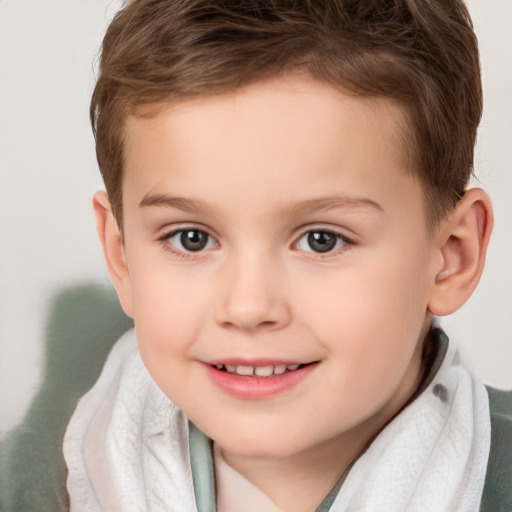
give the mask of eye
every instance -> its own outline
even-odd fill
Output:
[[[312,230],[304,234],[297,242],[297,249],[308,252],[323,253],[331,252],[350,244],[351,242],[340,234],[327,230]]]
[[[182,229],[165,236],[163,240],[164,240],[178,250],[185,253],[196,252],[215,247],[217,244],[213,238],[207,232],[197,229]]]

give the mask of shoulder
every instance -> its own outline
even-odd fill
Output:
[[[489,402],[491,426],[491,443],[488,467],[482,500],[481,512],[512,512],[512,391],[505,391],[487,387]]]

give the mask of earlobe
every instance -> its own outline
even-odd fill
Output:
[[[430,294],[428,306],[431,313],[440,316],[448,315],[459,309],[470,297],[478,283],[483,271],[486,253],[493,224],[492,206],[488,196],[482,189],[472,189],[467,191],[447,220],[442,221],[437,238],[441,255],[442,267],[437,270]]]
[[[111,206],[105,191],[97,191],[93,198],[93,206],[95,214],[97,231],[101,242],[108,271],[115,287],[122,306],[127,315],[133,317],[132,312],[133,307],[132,302],[132,296],[128,269],[124,245],[122,236],[116,220],[112,212]]]

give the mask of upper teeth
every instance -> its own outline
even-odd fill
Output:
[[[262,377],[267,377],[273,374],[279,375],[285,373],[287,370],[290,371],[298,370],[299,364],[288,364],[261,366],[254,367],[245,365],[234,365],[217,363],[215,367],[219,369],[224,369],[230,373],[235,373],[242,376],[250,376],[254,375]]]

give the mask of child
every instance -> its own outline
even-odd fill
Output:
[[[470,297],[481,275],[492,224],[491,202],[481,189],[465,190],[472,171],[474,141],[481,112],[481,88],[477,45],[467,11],[461,1],[245,0],[136,0],[128,3],[113,20],[104,39],[100,74],[90,107],[99,164],[108,191],[95,194],[94,209],[107,264],[123,308],[136,324],[114,347],[95,386],[80,402],[66,432],[64,450],[69,472],[67,485],[72,511],[296,511],[512,511],[510,395],[485,388],[457,363],[457,353],[433,318],[455,312]]]

